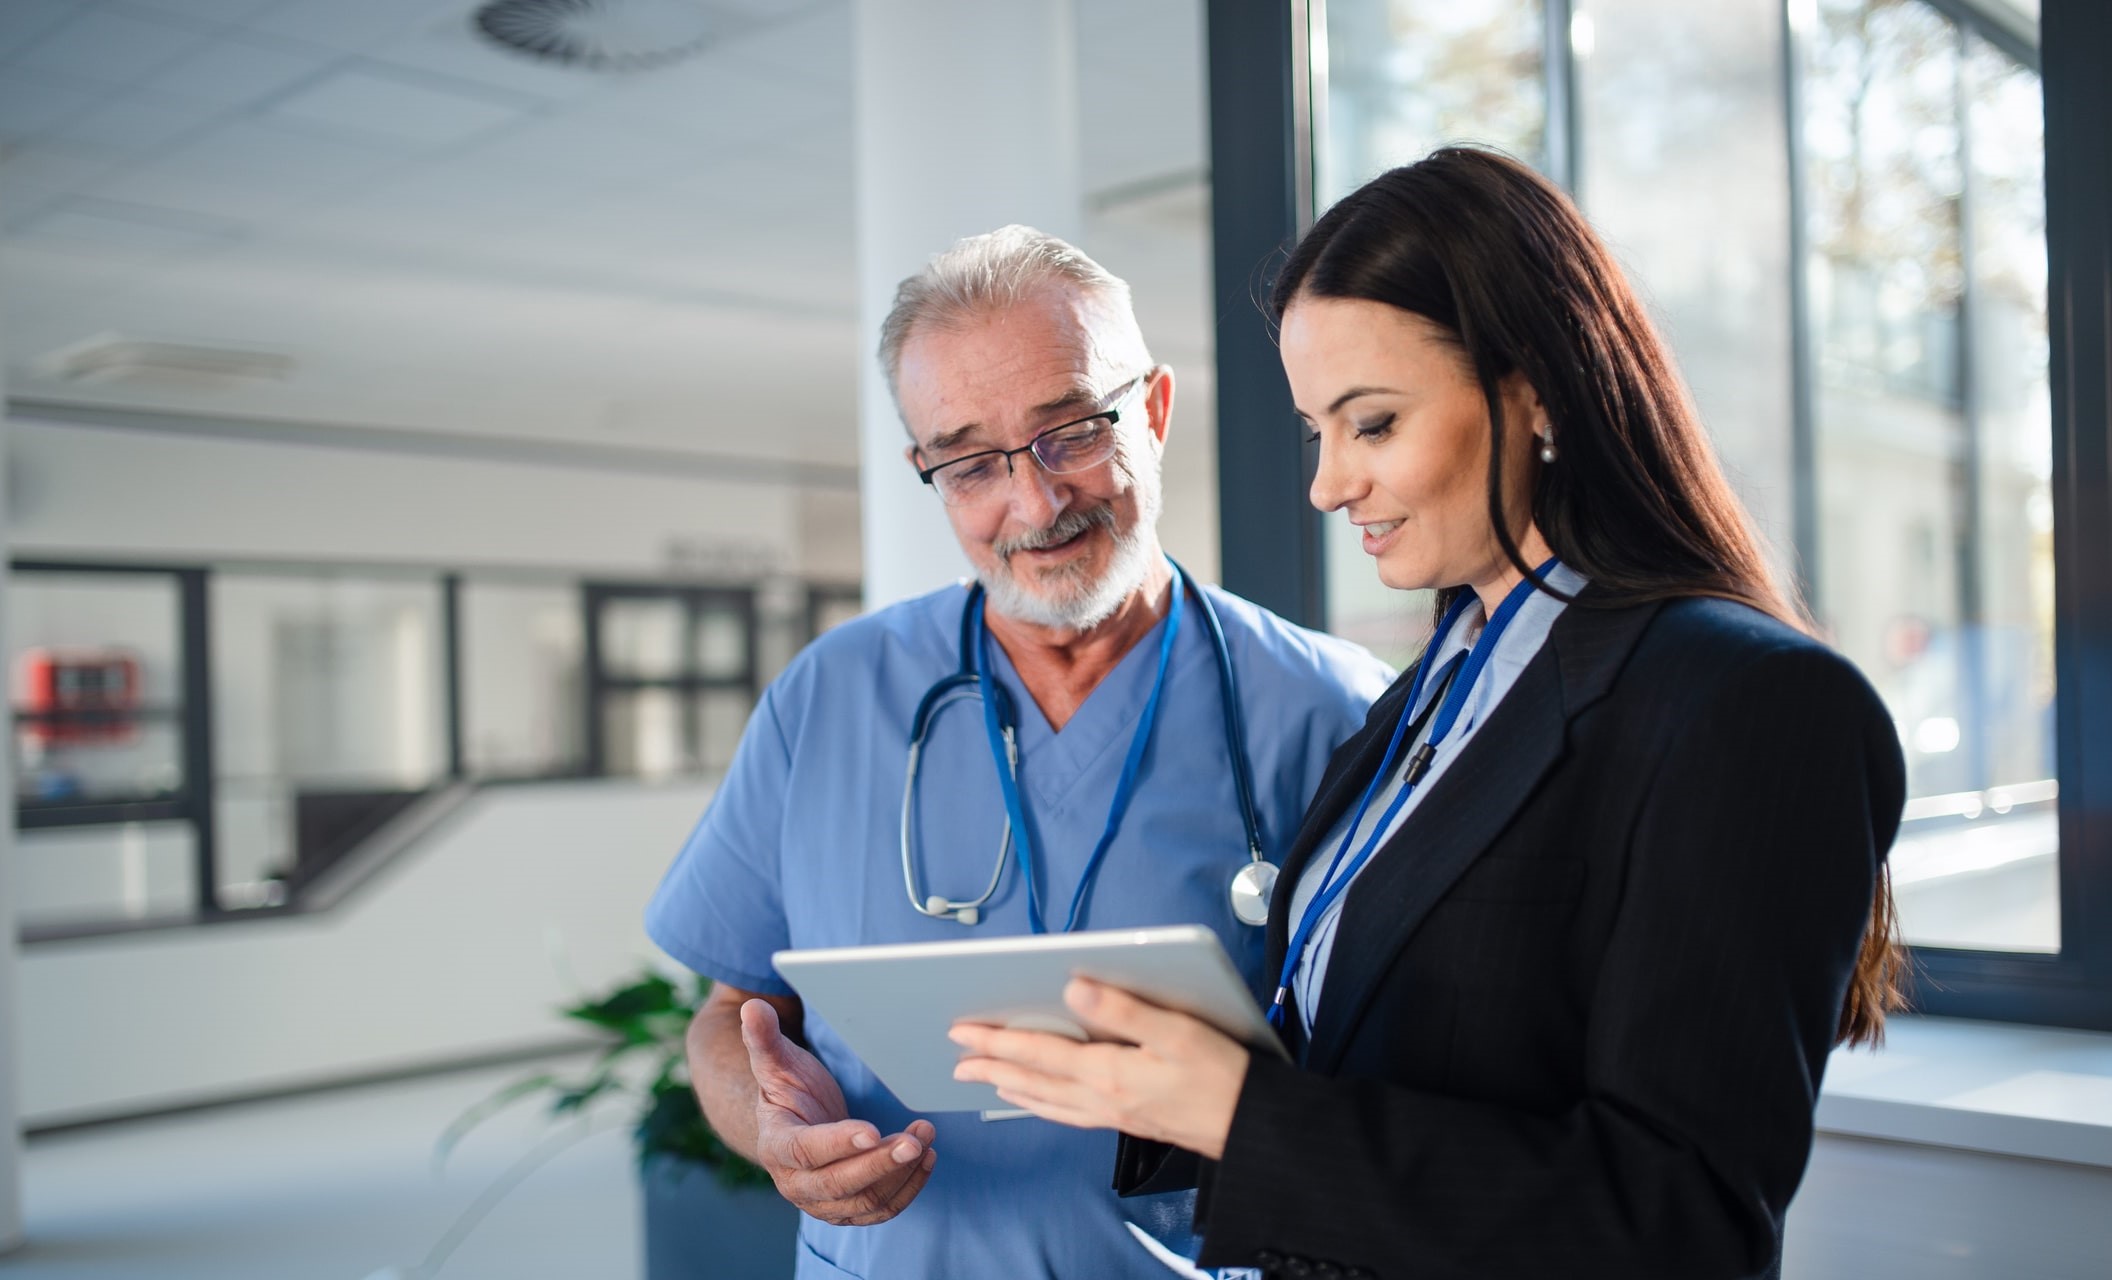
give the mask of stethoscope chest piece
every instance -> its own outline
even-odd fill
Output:
[[[1234,916],[1245,925],[1260,927],[1267,923],[1270,903],[1278,878],[1278,868],[1267,861],[1256,859],[1241,867],[1232,879],[1230,895]]]

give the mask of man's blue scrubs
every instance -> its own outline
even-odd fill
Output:
[[[1026,934],[1030,930],[1019,868],[1013,862],[975,927],[920,915],[907,901],[897,837],[911,717],[928,688],[956,670],[965,588],[955,585],[838,626],[812,643],[767,690],[745,732],[729,774],[648,908],[647,930],[659,947],[700,974],[747,990],[792,995],[770,964],[775,950]],[[1161,1202],[1118,1199],[1109,1188],[1116,1136],[1027,1119],[986,1122],[971,1114],[932,1115],[938,1159],[929,1184],[898,1218],[872,1227],[836,1227],[803,1217],[799,1277],[1151,1277],[1167,1275],[1123,1226],[1126,1219],[1182,1246],[1191,1194]],[[1248,855],[1225,737],[1217,660],[1192,597],[1175,640],[1158,717],[1131,804],[1084,904],[1079,929],[1182,923],[1210,925],[1259,992],[1262,931],[1235,920],[1228,885]],[[1334,747],[1356,729],[1392,673],[1359,647],[1295,627],[1239,598],[1205,587],[1221,618],[1237,678],[1265,851],[1279,863]],[[1053,732],[996,644],[996,677],[1008,688],[1019,719],[1020,779],[1045,914],[1058,928],[1105,822],[1118,775],[1155,673],[1161,631],[1156,628],[1136,644],[1059,733]],[[966,699],[943,712],[926,739],[914,833],[920,893],[973,900],[991,880],[1006,815],[978,703]],[[808,1016],[807,1039],[841,1086],[852,1115],[894,1134],[914,1118],[821,1021]]]

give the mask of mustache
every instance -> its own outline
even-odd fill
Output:
[[[1113,532],[1115,525],[1114,513],[1109,505],[1104,504],[1088,509],[1066,511],[1050,526],[1045,529],[1028,531],[1013,538],[997,540],[991,548],[1001,560],[1008,560],[1017,552],[1043,549],[1063,543],[1097,526]]]

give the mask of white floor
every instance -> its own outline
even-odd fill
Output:
[[[520,1181],[435,1271],[421,1266],[452,1224],[522,1157],[559,1132],[529,1103],[466,1138],[439,1172],[433,1167],[434,1140],[465,1110],[537,1063],[262,1102],[30,1139],[23,1169],[28,1246],[0,1260],[0,1276],[13,1280],[365,1280],[394,1266],[403,1280],[629,1280],[639,1274],[639,1203],[622,1116],[614,1115]]]

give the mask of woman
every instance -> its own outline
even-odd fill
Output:
[[[1294,401],[1320,449],[1314,504],[1347,513],[1389,587],[1437,589],[1438,628],[1422,661],[1374,705],[1365,728],[1337,752],[1283,868],[1268,922],[1269,969],[1290,1061],[1245,1048],[1198,1021],[1081,979],[1066,993],[1076,1012],[1119,1045],[960,1025],[961,1078],[993,1082],[1007,1100],[1055,1121],[1124,1132],[1118,1188],[1155,1190],[1200,1173],[1201,1263],[1300,1275],[1742,1277],[1778,1275],[1782,1219],[1809,1155],[1818,1082],[1833,1044],[1876,1039],[1900,969],[1882,863],[1903,806],[1903,763],[1888,713],[1852,665],[1809,637],[1720,470],[1664,347],[1611,257],[1563,194],[1520,164],[1482,150],[1448,149],[1370,182],[1323,217],[1287,261],[1272,302]]]

